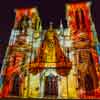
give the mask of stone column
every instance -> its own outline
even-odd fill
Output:
[[[40,76],[40,98],[43,98],[44,96],[44,89],[45,83],[44,85],[45,77],[44,78],[43,73],[41,73]]]
[[[58,97],[56,98],[60,99],[61,97],[60,83],[61,78],[62,77],[58,76]]]

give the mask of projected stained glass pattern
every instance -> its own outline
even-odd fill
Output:
[[[100,77],[99,68],[99,44],[96,31],[91,17],[91,13],[90,9],[91,5],[91,2],[85,2],[81,3],[70,3],[66,5],[66,16],[67,20],[68,28],[64,28],[63,25],[62,20],[60,21],[60,25],[58,29],[53,28],[53,25],[51,21],[48,29],[42,29],[42,24],[38,11],[36,7],[30,8],[24,8],[16,9],[15,12],[16,16],[15,17],[15,23],[13,28],[11,34],[7,50],[5,56],[1,71],[0,92],[1,97],[8,97],[37,98],[56,99],[79,98],[88,98],[89,94],[93,95],[89,98],[96,98],[98,93],[99,95],[98,97],[100,97],[99,89],[99,75]]]

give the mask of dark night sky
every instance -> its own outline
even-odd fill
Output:
[[[0,43],[3,43],[5,48],[4,47],[3,53],[4,55],[5,49],[7,46],[11,31],[12,27],[13,27],[15,14],[14,15],[14,10],[15,8],[24,7],[31,7],[35,5],[38,6],[40,14],[40,16],[42,20],[44,27],[44,28],[48,27],[49,22],[52,21],[54,23],[54,27],[58,27],[59,25],[59,20],[62,19],[63,19],[63,23],[65,19],[65,3],[69,2],[68,1],[68,0],[1,0],[0,5]],[[93,14],[92,12],[94,22],[95,22],[96,29],[99,35],[100,33],[100,27],[99,29],[100,23],[100,16],[99,12],[100,14],[99,8],[100,10],[100,0],[94,0],[92,8],[92,10]],[[73,0],[73,1],[77,1],[75,0]],[[69,0],[70,2],[71,0]],[[81,0],[79,0],[81,1],[83,1]],[[83,0],[84,1],[86,0]]]

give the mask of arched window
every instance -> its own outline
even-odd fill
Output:
[[[80,64],[83,63],[82,55],[79,53],[79,62]]]
[[[19,96],[19,92],[20,84],[20,79],[18,74],[15,74],[14,78],[13,83],[11,94],[11,95],[15,96]]]
[[[93,80],[90,74],[86,74],[85,78],[84,76],[85,82],[85,88],[87,92],[93,90],[94,89],[93,84]],[[90,85],[90,83],[91,83],[91,84]]]
[[[82,28],[85,29],[86,29],[85,21],[84,14],[82,9],[80,9],[80,11],[82,22]]]
[[[77,29],[78,31],[80,28],[80,23],[79,14],[78,9],[75,13],[75,17]]]
[[[79,26],[82,26],[82,30],[85,30],[86,28],[85,21],[84,14],[82,9],[78,9],[77,11],[76,9],[75,16],[77,26],[77,30],[80,30],[81,27]]]
[[[92,54],[90,52],[89,56],[90,55],[89,59],[90,57],[90,63],[93,64],[94,64],[94,62]]]

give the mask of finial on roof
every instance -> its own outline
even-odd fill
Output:
[[[60,28],[63,28],[62,18],[60,21]]]
[[[49,25],[49,30],[53,30],[53,22],[50,22]]]

